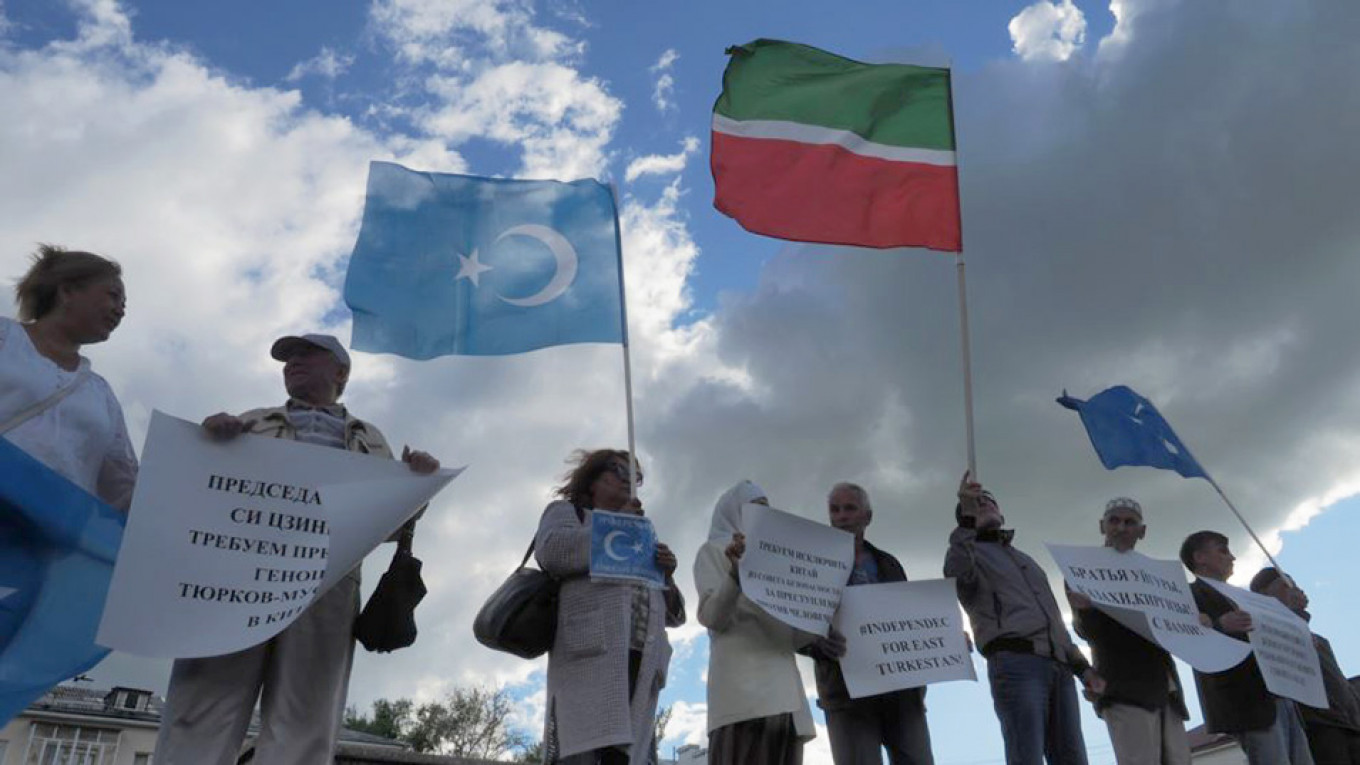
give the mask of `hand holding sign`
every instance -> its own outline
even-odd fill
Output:
[[[1274,598],[1247,591],[1215,580],[1200,578],[1204,582],[1231,600],[1239,610],[1224,615],[1218,621],[1226,630],[1229,623],[1248,626],[1247,636],[1268,690],[1275,695],[1293,699],[1307,705],[1326,709],[1328,705],[1318,655],[1307,623]]]
[[[862,585],[846,588],[832,634],[844,633],[845,650],[840,664],[850,696],[857,698],[947,681],[976,678],[964,632],[954,579],[899,582]]]
[[[100,644],[139,655],[180,658],[217,655],[237,651],[267,640],[289,625],[313,600],[347,575],[363,558],[462,471],[445,469],[421,476],[397,461],[281,439],[240,435],[244,423],[228,415],[214,415],[199,426],[156,412],[148,433],[140,475],[99,632]]]
[[[590,574],[591,578],[638,582],[658,589],[664,587],[663,564],[668,561],[672,572],[675,566],[675,556],[663,545],[658,545],[650,520],[639,515],[593,510],[591,521],[591,545]]]

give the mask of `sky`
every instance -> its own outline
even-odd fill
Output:
[[[1118,383],[1146,394],[1313,598],[1316,630],[1332,638],[1343,669],[1360,663],[1360,634],[1345,586],[1360,520],[1360,362],[1354,352],[1360,218],[1353,213],[1360,111],[1360,6],[1350,1],[1202,3],[1191,0],[861,2],[832,16],[813,2],[647,3],[508,0],[403,0],[210,3],[0,0],[0,279],[17,279],[37,241],[106,253],[125,266],[129,316],[111,340],[86,351],[120,397],[139,445],[153,408],[189,419],[283,402],[279,365],[266,355],[274,337],[311,330],[350,336],[340,289],[360,219],[367,162],[388,159],[417,169],[527,178],[602,178],[620,192],[643,501],[663,540],[678,552],[683,589],[718,495],[742,478],[761,484],[775,506],[821,520],[827,489],[841,479],[866,485],[877,511],[868,538],[900,557],[912,579],[939,577],[965,452],[954,258],[942,253],[800,245],[751,235],[713,209],[707,129],[728,46],[763,36],[795,40],[865,61],[953,65],[980,468],[1024,548],[1056,575],[1042,543],[1098,544],[1097,517],[1107,498],[1128,494],[1143,502],[1150,529],[1141,551],[1171,559],[1185,534],[1205,527],[1227,532],[1247,579],[1264,558],[1206,483],[1144,469],[1103,470],[1073,415],[1052,401],[1065,389],[1082,399]],[[419,609],[420,639],[410,650],[357,657],[349,698],[362,709],[381,696],[434,700],[455,686],[485,682],[511,688],[525,729],[542,725],[544,664],[492,653],[471,639],[472,614],[518,561],[572,449],[627,443],[620,347],[579,345],[502,358],[444,358],[422,363],[358,352],[345,402],[389,437],[469,468],[427,512],[415,542],[430,593]],[[1001,763],[1000,734],[984,684],[954,683],[931,688],[927,701],[937,763]],[[676,710],[662,750],[703,740],[707,638],[693,621],[670,635],[678,651],[662,701]],[[96,682],[164,690],[169,663],[115,654],[92,673]],[[1107,737],[1088,709],[1084,723],[1093,763],[1113,762]],[[824,732],[807,747],[809,764],[830,763]],[[364,566],[370,589],[388,561],[383,547]]]

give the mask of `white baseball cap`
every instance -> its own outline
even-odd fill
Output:
[[[322,334],[304,334],[293,336],[287,336],[280,338],[273,343],[270,353],[273,358],[280,361],[285,361],[300,350],[304,350],[309,346],[327,349],[345,368],[351,367],[351,363],[349,355],[338,339],[332,335]]]

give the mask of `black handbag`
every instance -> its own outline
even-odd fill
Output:
[[[547,652],[553,645],[557,623],[559,580],[538,569],[526,567],[534,548],[532,541],[520,565],[510,576],[485,602],[474,619],[473,630],[476,640],[486,647],[528,659],[536,658]]]
[[[537,658],[551,649],[556,634],[560,580],[538,569],[528,568],[527,564],[535,545],[532,540],[519,566],[511,575],[485,602],[474,619],[473,626],[474,636],[483,646],[527,659]],[[578,523],[584,523],[584,512],[579,506],[575,510]]]
[[[389,566],[355,622],[353,634],[367,651],[384,653],[407,647],[415,642],[417,631],[414,615],[415,609],[428,592],[421,576],[422,562],[413,555],[411,549],[414,531],[414,521],[403,527],[396,551]]]

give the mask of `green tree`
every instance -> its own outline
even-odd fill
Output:
[[[424,704],[415,710],[413,723],[405,738],[417,752],[446,754],[466,758],[495,759],[530,745],[530,737],[511,727],[509,720],[513,705],[507,690],[477,686],[456,689],[442,701]]]
[[[407,698],[394,701],[379,699],[373,703],[373,717],[369,717],[358,713],[356,708],[352,706],[346,709],[344,724],[347,728],[391,739],[406,741],[405,735],[412,722],[413,702]]]

